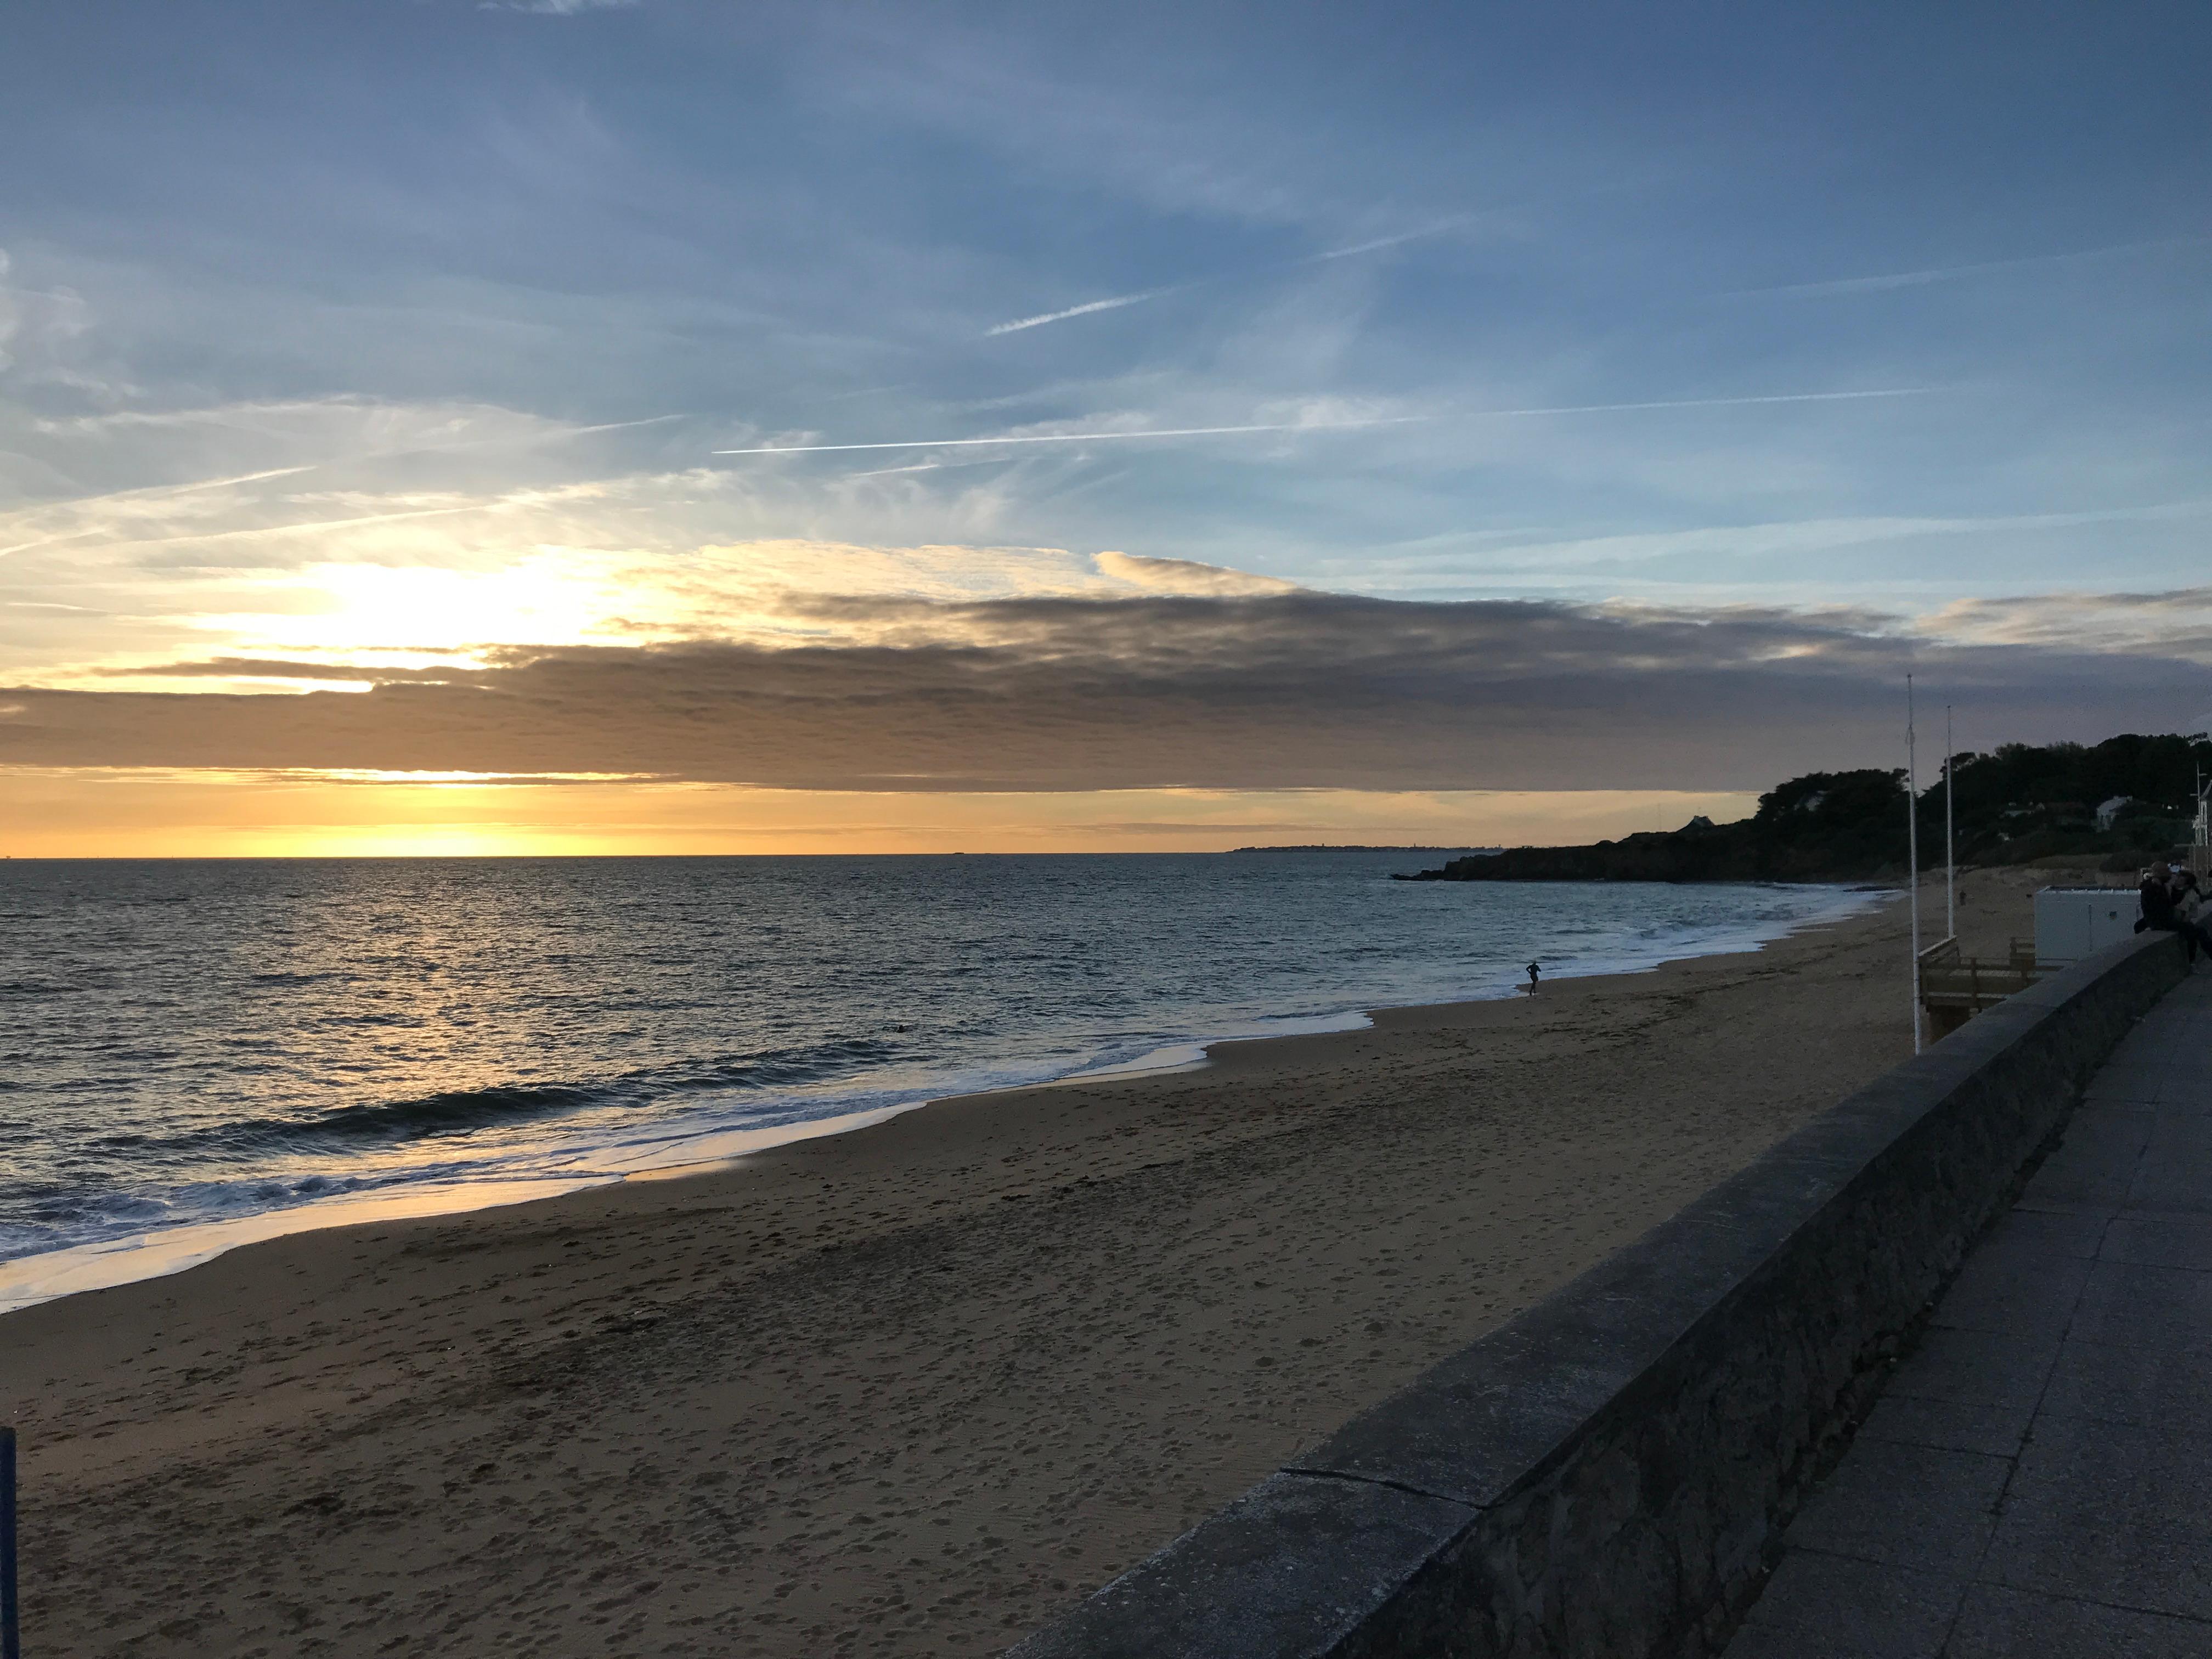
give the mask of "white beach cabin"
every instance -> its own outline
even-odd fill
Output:
[[[2036,892],[2033,898],[2035,960],[2039,969],[2071,963],[2131,936],[2139,914],[2138,896],[2133,887],[2047,887]]]

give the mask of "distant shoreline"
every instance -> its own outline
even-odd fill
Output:
[[[1229,849],[1219,856],[1274,853],[1350,852],[1416,854],[1427,854],[1449,853],[1460,856],[1477,856],[1500,852],[1504,848],[1472,847],[1463,844],[1415,845],[1346,843],[1314,843],[1305,844],[1255,845]]]

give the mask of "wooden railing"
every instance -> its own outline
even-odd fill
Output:
[[[1918,957],[1920,997],[1928,1016],[1931,1036],[1939,1038],[1957,1030],[1975,1015],[2035,983],[2039,976],[2033,941],[2013,938],[2007,958],[1995,959],[1964,957],[1955,936],[1923,950]]]

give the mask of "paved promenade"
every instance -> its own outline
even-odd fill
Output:
[[[1901,1363],[1844,1460],[1788,1530],[1782,1564],[1727,1652],[1727,1659],[1990,1659],[1994,1656],[2212,1656],[2212,970],[2201,968],[2143,1019],[2098,1075],[2057,1149],[1953,1283],[1917,1349]]]

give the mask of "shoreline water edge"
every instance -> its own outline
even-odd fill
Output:
[[[678,1129],[605,1140],[573,1154],[584,1167],[571,1174],[537,1173],[417,1182],[314,1199],[215,1220],[188,1221],[0,1261],[0,1316],[60,1297],[181,1273],[249,1243],[326,1229],[465,1214],[641,1181],[663,1181],[725,1169],[738,1161],[796,1143],[858,1132],[924,1109],[1032,1091],[1160,1076],[1217,1064],[1220,1052],[1370,1029],[1385,1014],[1450,1010],[1522,995],[1522,986],[1509,981],[1477,994],[1432,1002],[1379,1002],[1352,1009],[1266,1018],[1228,1032],[1189,1032],[1132,1059],[981,1084],[757,1127]],[[1547,970],[1547,983],[1650,974],[1670,964],[1758,951],[1805,932],[1856,916],[1893,896],[1890,889],[1863,884],[1807,884],[1793,890],[1820,900],[1804,913],[1776,921],[1734,925],[1651,943],[1650,949]]]
[[[429,1638],[445,1653],[746,1653],[760,1659],[901,1659],[919,1650],[980,1659],[1036,1629],[1433,1364],[1626,1245],[1911,1052],[1902,901],[1874,894],[1865,912],[1767,945],[1634,973],[1547,981],[1538,996],[1382,1009],[1357,1030],[1218,1046],[1206,1066],[954,1099],[672,1180],[628,1180],[515,1206],[308,1231],[230,1251],[185,1273],[61,1297],[0,1318],[0,1397],[13,1401],[43,1519],[27,1560],[27,1610],[55,1652],[291,1652],[308,1631],[325,1659],[365,1659]],[[2023,878],[1991,873],[1960,882],[1963,943],[1982,952],[2027,909]]]

